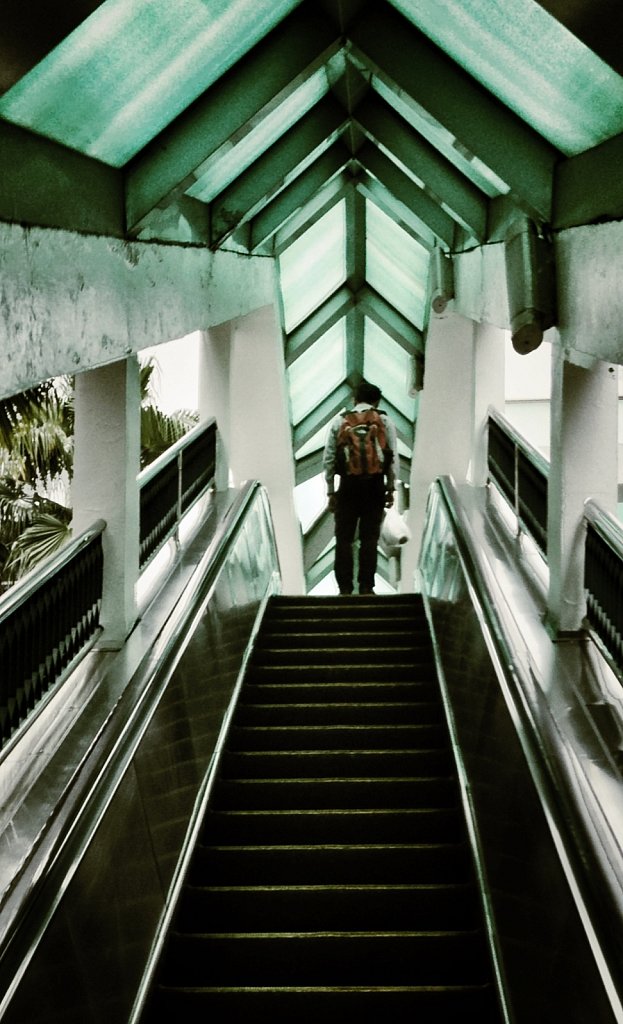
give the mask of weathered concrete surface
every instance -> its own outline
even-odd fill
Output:
[[[206,249],[124,241],[99,236],[81,235],[61,230],[34,228],[0,222],[0,398],[11,395],[48,377],[64,373],[73,373],[113,362],[150,345],[172,340],[199,329],[206,329],[275,302],[273,260],[225,252],[213,253]]]
[[[572,227],[557,234],[554,241],[556,266],[558,317],[557,325],[547,334],[548,340],[560,344],[565,351],[616,363],[623,362],[623,222]],[[509,320],[503,243],[494,243],[454,257],[455,291],[454,310],[477,322],[486,322],[505,329],[509,329]]]

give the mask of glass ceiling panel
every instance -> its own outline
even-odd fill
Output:
[[[175,0],[107,0],[44,59],[0,98],[0,116],[115,166],[122,166],[301,2],[298,0]]]
[[[623,131],[623,79],[565,27],[533,0],[470,0],[470,4],[457,4],[455,0],[391,0],[393,5],[452,58],[555,146],[567,155],[577,154]]]
[[[320,338],[297,358],[287,371],[292,421],[296,425],[344,380],[346,369],[346,319],[342,318]]]
[[[426,112],[402,90],[393,87],[381,79],[377,74],[372,77],[372,88],[400,115],[458,169],[490,198],[510,192],[509,186],[480,160],[467,152],[450,132]]]
[[[383,394],[394,406],[410,420],[414,420],[416,411],[416,400],[409,395],[408,390],[410,385],[412,369],[411,359],[407,352],[395,342],[375,323],[366,317],[364,331],[364,375],[366,379],[380,387]]]
[[[323,474],[318,474],[294,488],[294,499],[297,516],[300,522],[303,533],[306,533],[326,505],[326,489]]]
[[[263,117],[258,117],[256,123],[249,126],[249,130],[243,138],[231,141],[196,170],[197,181],[187,190],[187,194],[204,202],[209,202],[225,188],[302,117],[328,92],[329,86],[326,69],[322,66],[281,103]]]
[[[301,459],[310,454],[318,451],[324,448],[328,429],[328,425],[324,424],[305,444],[295,451],[295,459]]]
[[[336,290],[346,280],[345,221],[345,201],[341,200],[317,221],[281,254],[279,261],[279,270],[284,316],[285,332],[289,333]]]
[[[366,278],[369,284],[416,326],[423,327],[429,262],[429,252],[408,234],[374,203],[366,199],[366,223],[367,227],[366,250]]]

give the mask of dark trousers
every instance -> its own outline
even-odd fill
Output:
[[[385,498],[384,476],[380,474],[370,477],[342,477],[336,497],[335,522],[335,538],[336,542],[334,570],[340,592],[353,592],[353,545],[356,531],[359,526],[359,548],[358,581],[360,591],[373,590],[377,561],[377,549],[383,517]]]

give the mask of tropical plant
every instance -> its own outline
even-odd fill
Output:
[[[43,382],[35,388],[0,402],[0,582],[4,588],[12,584],[36,563],[62,546],[70,536],[69,486],[73,464],[73,388],[70,378],[59,378]]]
[[[45,381],[33,388],[0,402],[0,588],[6,589],[37,564],[60,548],[70,538],[72,515],[70,493],[73,464],[73,433],[74,429],[73,378],[66,376]],[[141,466],[146,466],[180,438],[198,422],[198,414],[190,410],[180,410],[171,414],[164,413],[157,405],[155,382],[158,365],[153,357],[140,364],[141,405]]]
[[[141,364],[140,371],[141,403],[141,468],[147,466],[198,423],[199,418],[197,411],[185,409],[178,410],[171,414],[166,413],[158,407],[154,379],[158,370],[158,364],[152,357]]]

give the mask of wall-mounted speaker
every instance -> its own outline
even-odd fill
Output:
[[[552,242],[533,221],[526,217],[516,220],[507,230],[505,241],[505,262],[510,322],[513,346],[518,353],[527,354],[539,346],[543,338],[544,331],[556,322],[556,292],[554,255]]]

